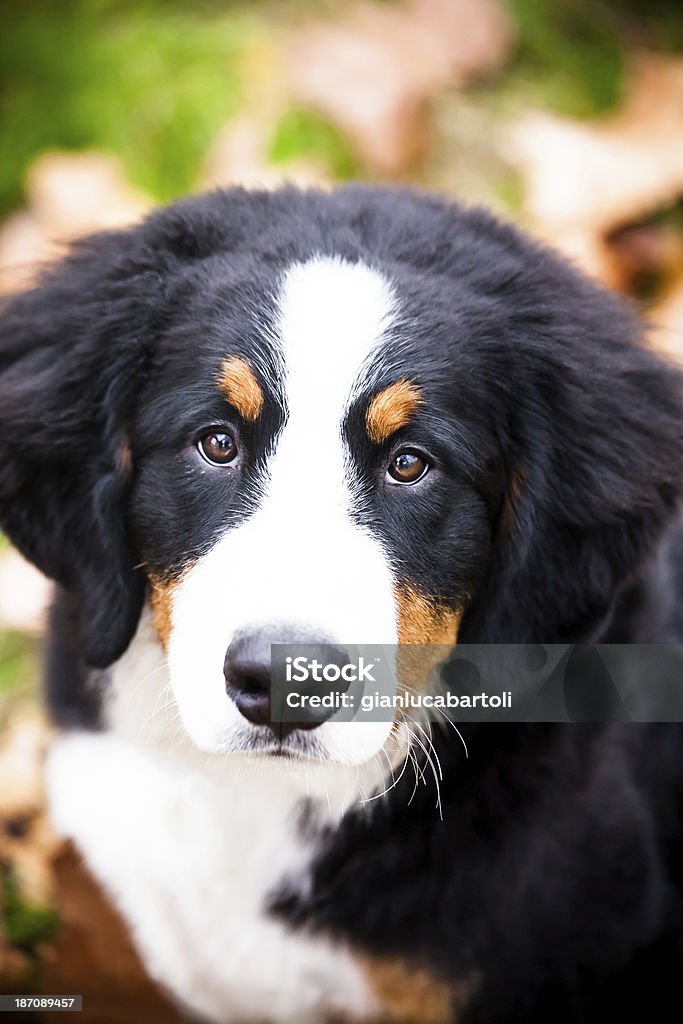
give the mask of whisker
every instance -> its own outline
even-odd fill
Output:
[[[446,724],[450,725],[457,735],[464,749],[466,758],[468,758],[469,754],[466,742],[461,732],[457,726],[442,708],[432,708],[441,715]],[[417,696],[420,696],[419,692],[415,689],[407,684],[399,682],[398,687]]]
[[[433,775],[437,794],[437,802],[436,806],[439,811],[440,818],[443,820],[442,806],[441,802],[439,777],[427,746],[422,741],[416,733],[412,732],[413,737],[424,753]],[[422,730],[431,749],[435,754],[433,744],[424,730]],[[416,727],[421,728],[420,724],[410,716],[406,716],[411,723]]]
[[[162,664],[157,666],[146,674],[136,683],[131,691],[126,697],[125,709],[126,713],[130,710],[131,703],[141,687],[153,676],[159,672],[168,668],[168,664],[166,660]]]
[[[426,782],[424,777],[424,773],[422,773],[415,754],[411,745],[408,749],[410,759],[415,775],[415,782],[414,787],[408,802],[408,807],[411,804],[417,790],[419,783],[419,779],[418,770],[422,775],[422,781],[426,786]]]
[[[409,752],[407,752],[403,762],[402,770],[397,778],[395,777],[393,767],[389,758],[384,748],[381,748],[381,752],[385,755],[389,764],[392,778],[392,782],[390,786],[386,787],[382,792],[369,797],[367,802],[379,799],[387,794],[397,786],[405,771],[409,760]]]

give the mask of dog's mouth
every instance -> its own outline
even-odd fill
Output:
[[[236,750],[238,752],[270,759],[278,759],[284,761],[315,761],[319,762],[329,760],[320,742],[312,736],[303,731],[297,730],[291,731],[279,738],[271,729],[263,727],[255,727],[240,736]]]

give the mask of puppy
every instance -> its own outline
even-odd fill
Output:
[[[229,1024],[574,1022],[600,1022],[658,1010],[659,1021],[681,1015],[683,738],[680,725],[470,724],[459,737],[447,724],[428,733],[404,718],[380,723],[321,721],[286,730],[270,721],[271,644],[627,643],[677,641],[683,632],[680,502],[683,473],[683,393],[679,375],[640,342],[640,327],[625,307],[547,250],[485,213],[403,190],[352,186],[333,193],[222,191],[163,209],[135,228],[85,238],[36,287],[5,302],[0,324],[0,520],[11,541],[57,584],[47,663],[46,700],[60,733],[47,766],[52,815],[117,906],[150,974],[198,1019]],[[439,764],[441,815],[436,809],[427,764]]]

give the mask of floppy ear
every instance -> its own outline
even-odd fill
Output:
[[[589,283],[548,252],[542,265],[535,265],[532,250],[530,274],[537,274],[547,298],[538,300],[538,285],[520,275],[525,294],[507,305],[520,311],[517,320],[508,319],[499,341],[490,343],[498,438],[507,477],[494,545],[494,556],[485,586],[477,595],[467,620],[467,638],[491,642],[573,642],[592,639],[607,624],[616,599],[654,554],[664,530],[678,518],[683,480],[683,380],[677,371],[640,344],[641,328],[619,300]]]
[[[144,312],[154,306],[154,294],[159,288],[159,277],[137,256],[133,233],[113,232],[86,239],[34,289],[8,299],[0,311],[0,525],[25,556],[75,596],[79,610],[80,638],[86,662],[101,668],[123,653],[136,627],[144,594],[144,577],[138,569],[126,521],[124,502],[130,472],[126,441],[126,426],[145,361],[145,342],[149,335]]]

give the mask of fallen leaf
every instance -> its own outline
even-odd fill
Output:
[[[521,170],[525,185],[527,215],[536,231],[602,278],[618,286],[623,273],[607,243],[607,236],[622,225],[634,223],[658,208],[673,203],[683,192],[683,61],[642,53],[634,63],[631,85],[622,108],[611,116],[588,123],[571,121],[542,113],[527,115],[517,121],[505,135],[503,146],[507,159]]]
[[[668,355],[683,361],[683,273],[678,281],[649,312],[648,320],[651,325],[650,337],[653,345]]]
[[[42,265],[60,254],[66,241],[93,231],[123,227],[135,222],[151,208],[152,201],[126,184],[119,161],[115,157],[95,152],[73,153],[49,152],[39,157],[29,170],[26,183],[27,209],[9,218],[0,230],[0,291],[9,291],[29,285]]]
[[[44,631],[46,615],[51,595],[51,585],[47,579],[15,550],[11,549],[0,556],[0,628],[12,629],[37,635]]]
[[[442,88],[458,86],[476,76],[487,74],[499,67],[510,52],[513,35],[510,21],[496,0],[411,0],[401,5],[358,4],[342,21],[312,26],[292,35],[285,56],[291,90],[298,101],[318,110],[347,133],[362,160],[372,170],[394,176],[407,168],[423,153],[430,133],[425,103]]]
[[[43,776],[43,761],[48,742],[49,732],[42,718],[36,713],[25,712],[15,718],[2,736],[0,747],[0,863],[10,866],[15,876],[22,899],[33,905],[48,905],[52,899],[53,885],[51,860],[58,844],[46,815]]]
[[[53,944],[44,950],[39,974],[38,987],[41,993],[66,992],[82,994],[89,1024],[173,1024],[183,1024],[184,1018],[149,977],[133,945],[126,926],[71,844],[67,843],[61,846],[54,860],[56,906],[60,921],[60,930]],[[73,1018],[76,1022],[83,1015],[78,1013]]]

